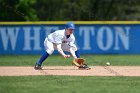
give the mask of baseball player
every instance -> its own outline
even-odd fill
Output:
[[[64,58],[68,58],[71,56],[64,53],[64,51],[66,51],[70,52],[74,59],[76,58],[80,58],[80,55],[76,46],[74,43],[75,42],[75,38],[73,34],[74,28],[75,30],[75,24],[74,26],[73,22],[68,22],[65,27],[65,29],[61,30],[57,30],[47,36],[44,41],[44,45],[46,50],[44,54],[40,57],[39,61],[36,63],[34,68],[35,70],[39,70],[43,68],[41,66],[45,59],[52,54],[54,50],[58,50],[58,51]],[[79,68],[88,68],[87,64],[86,66],[79,66]]]

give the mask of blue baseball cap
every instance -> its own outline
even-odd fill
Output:
[[[66,25],[66,29],[75,29],[75,26],[73,22],[68,22]]]

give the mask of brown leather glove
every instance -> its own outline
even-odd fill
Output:
[[[74,60],[73,58],[72,64],[73,64],[78,67],[81,67],[84,63],[85,65],[85,59],[81,58],[75,58]]]

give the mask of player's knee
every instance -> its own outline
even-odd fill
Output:
[[[70,48],[74,51],[77,51],[78,50],[77,47],[72,47]]]
[[[52,54],[54,50],[52,49],[48,49],[46,50],[49,55],[51,55]]]
[[[72,47],[70,47],[73,51],[77,51],[78,50],[75,44],[71,44],[70,46]]]

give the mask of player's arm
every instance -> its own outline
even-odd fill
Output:
[[[77,55],[76,57],[75,52],[77,49],[76,45],[74,44],[75,42],[75,38],[76,37],[72,36],[72,40],[69,42],[70,50],[71,55],[75,58],[77,58]]]
[[[61,46],[63,35],[60,34],[62,33],[56,32],[53,34],[54,43],[57,45],[57,49],[60,54],[65,58],[69,58],[70,56],[71,55],[66,55],[63,51],[61,47]]]
[[[71,55],[66,55],[63,51],[61,47],[61,44],[57,44],[57,48],[59,53],[65,58],[69,58],[70,56]]]

